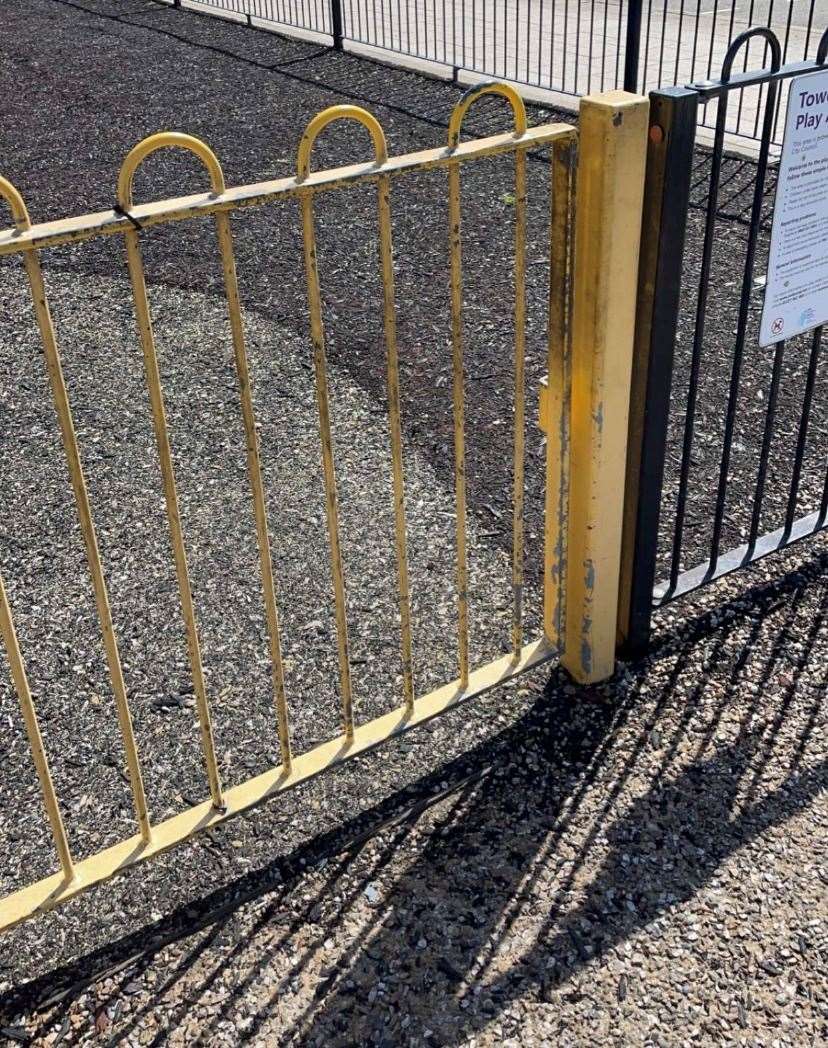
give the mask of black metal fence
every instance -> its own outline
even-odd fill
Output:
[[[818,37],[814,31],[815,0],[751,0],[745,5],[731,0],[653,0],[171,0],[175,3],[208,11],[237,14],[263,26],[286,26],[323,35],[338,49],[351,42],[461,70],[483,74],[571,96],[620,87],[646,92],[667,85],[696,83],[716,76],[732,39],[748,27],[765,26],[773,29],[778,39],[783,63],[805,60],[814,56]],[[759,107],[747,97],[729,111],[725,132],[752,140],[760,138]],[[736,73],[768,64],[768,44],[757,38],[740,51]],[[716,125],[716,105],[714,100],[703,106],[698,125],[714,130]],[[771,144],[778,144],[781,124],[775,115]]]
[[[629,469],[632,479],[625,524],[626,575],[621,617],[630,649],[642,649],[649,635],[651,610],[820,530],[828,517],[828,374],[822,363],[822,328],[763,349],[758,339],[774,200],[770,147],[779,131],[779,99],[794,76],[826,67],[828,31],[823,35],[813,61],[783,64],[784,46],[768,28],[755,28],[740,35],[728,49],[719,78],[694,89],[676,88],[653,93],[643,236]],[[759,153],[746,182],[744,161],[724,151],[728,113],[742,108],[747,91],[758,95]],[[700,175],[695,140],[702,105],[717,104],[714,142]],[[768,48],[769,67],[754,73],[734,72],[750,43]],[[721,202],[734,178],[747,211],[746,223],[723,211]],[[706,198],[703,211],[690,207],[693,196]]]

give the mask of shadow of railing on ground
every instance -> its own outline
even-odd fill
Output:
[[[518,995],[547,995],[576,976],[583,967],[697,893],[736,850],[806,807],[828,784],[828,762],[802,764],[810,735],[821,711],[822,689],[795,704],[800,679],[825,623],[825,610],[801,609],[828,566],[827,555],[688,624],[678,637],[663,636],[651,656],[594,694],[587,689],[574,693],[560,674],[521,722],[341,828],[163,920],[21,988],[0,1001],[0,1016],[67,1005],[104,974],[116,978],[111,1001],[153,964],[162,947],[203,930],[197,942],[154,987],[149,1002],[114,1030],[113,1044],[122,1041],[183,980],[188,984],[172,1010],[179,1025],[200,1011],[199,1002],[260,936],[267,940],[199,1035],[203,1040],[267,970],[275,951],[313,921],[314,932],[274,981],[245,1035],[253,1038],[273,1012],[280,991],[307,967],[367,888],[400,853],[428,807],[448,801],[418,852],[386,892],[364,927],[350,942],[289,1032],[303,1043],[312,1043],[344,1022],[359,986],[376,983],[391,966],[421,972],[416,991],[419,1016],[450,1017],[465,1036],[504,1011]],[[531,944],[511,957],[506,968],[496,958],[523,909],[541,887],[544,910]],[[784,779],[758,797],[758,779],[775,750],[784,723],[788,758]],[[233,917],[244,903],[267,893],[273,896],[244,934],[211,955],[216,944],[234,934]],[[307,867],[334,857],[320,886],[298,909],[288,907]],[[426,913],[439,940],[436,966],[421,969],[415,932]],[[659,758],[645,790],[619,802],[659,731]],[[636,719],[648,675],[663,658],[672,662],[657,695],[649,694],[646,714]],[[715,678],[717,700],[704,725],[687,735],[707,686]],[[737,731],[720,732],[722,717],[739,701]],[[486,1007],[467,1010],[463,1003],[483,981]],[[359,856],[367,840],[381,834],[380,848],[367,862]],[[677,683],[686,673],[695,673],[692,689],[683,688],[676,714]],[[768,711],[768,684],[781,677],[784,685]],[[743,699],[742,675],[752,663],[750,700]],[[785,609],[769,640],[765,616]],[[601,801],[584,815],[586,798],[597,785]],[[319,905],[336,891],[337,902],[319,919]],[[352,876],[346,891],[336,885],[346,869]],[[554,887],[548,894],[537,878],[548,879],[552,870]],[[384,1013],[377,1012],[377,1028],[363,1033],[380,1036]],[[704,645],[704,672],[697,672],[700,645]],[[358,857],[364,873],[353,877]]]

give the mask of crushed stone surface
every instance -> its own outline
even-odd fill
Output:
[[[826,853],[826,538],[817,538],[657,613],[654,651],[598,688],[577,691],[562,674],[538,671],[108,883],[0,938],[0,1037],[14,1043],[393,1045],[818,1045],[828,1042],[828,857]],[[143,135],[166,127],[189,131],[211,142],[233,183],[291,173],[301,129],[315,112],[336,101],[357,101],[378,113],[394,153],[441,143],[457,87],[139,0],[16,0],[3,6],[1,168],[23,191],[36,220],[110,207],[119,161]],[[42,255],[88,477],[154,819],[204,798],[206,788],[150,419],[119,237]],[[241,423],[214,231],[208,221],[142,235],[221,770],[228,785],[276,763],[277,744]],[[134,831],[84,559],[22,271],[12,259],[0,263],[0,557],[74,849],[86,855]],[[241,215],[234,228],[277,578],[295,745],[301,750],[338,731],[336,655],[298,215],[288,207]],[[358,718],[375,716],[401,701],[390,479],[373,192],[358,191],[345,217],[331,195],[318,203],[318,217]],[[450,385],[445,246],[445,178],[420,176],[394,198],[406,471],[419,691],[456,674]],[[495,160],[464,176],[474,661],[500,656],[508,640],[512,178],[509,163]],[[38,794],[5,664],[0,667],[0,893],[52,870]],[[716,243],[717,282],[693,470],[715,480],[716,428],[721,422],[744,229],[734,222]],[[530,163],[529,398],[544,368],[548,185],[545,165]],[[738,542],[753,478],[769,370],[749,355],[726,535]],[[527,635],[538,634],[543,449],[530,400],[527,471]],[[189,189],[201,176],[196,165],[172,157],[154,160],[135,187],[139,199]],[[793,346],[783,384],[779,431],[791,441],[805,357]],[[803,472],[803,499],[813,498],[825,474],[819,407]],[[313,153],[318,167],[361,158],[360,143],[332,131]],[[768,520],[787,498],[784,452],[773,451]],[[686,556],[702,556],[709,505],[694,503]],[[468,122],[475,135],[502,129],[504,112],[482,106]],[[699,215],[689,231],[688,286],[698,263]],[[670,435],[667,506],[676,472],[679,435]],[[677,359],[686,372],[693,332],[683,325]]]

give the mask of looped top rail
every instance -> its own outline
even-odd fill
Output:
[[[471,105],[479,98],[487,94],[497,95],[506,99],[512,107],[515,121],[515,137],[519,137],[526,133],[527,127],[527,120],[525,106],[520,94],[512,87],[504,83],[489,82],[476,85],[463,94],[459,102],[455,105],[450,118],[448,130],[448,140],[449,148],[453,150],[459,145],[462,122]]]
[[[0,197],[9,205],[16,228],[22,232],[31,228],[31,220],[25,203],[22,196],[15,186],[4,177],[0,176]]]
[[[133,205],[133,179],[138,168],[143,161],[158,150],[166,148],[182,148],[194,154],[202,161],[210,176],[212,192],[217,195],[225,192],[225,180],[219,160],[210,147],[196,137],[177,132],[161,132],[147,137],[135,146],[124,159],[119,173],[117,187],[117,202],[120,208],[129,210]]]
[[[757,27],[747,30],[735,38],[730,45],[724,57],[720,79],[722,83],[727,83],[730,79],[733,63],[740,50],[753,39],[757,37],[763,39],[771,52],[771,65],[769,70],[763,70],[772,73],[778,71],[781,66],[781,46],[778,39],[771,29],[764,27]]]
[[[303,182],[310,173],[310,155],[316,139],[323,129],[336,120],[354,120],[366,128],[371,136],[375,151],[376,162],[379,167],[388,161],[387,146],[384,131],[375,117],[369,111],[354,105],[344,104],[330,107],[316,115],[307,126],[300,142],[297,157],[297,182]]]

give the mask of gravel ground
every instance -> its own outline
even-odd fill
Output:
[[[817,1044],[826,1041],[825,675],[823,538],[660,613],[654,654],[591,693],[540,672],[289,795],[5,937],[0,962],[0,1024],[9,1038],[51,1044],[97,1037],[141,1043],[251,1041],[300,1044],[637,1043]],[[231,183],[290,173],[301,128],[329,103],[356,100],[378,114],[394,152],[441,143],[456,87],[136,0],[18,0],[5,6],[0,75],[8,86],[0,135],[4,173],[20,186],[36,219],[110,206],[118,163],[142,135],[168,126],[201,135],[216,149]],[[154,818],[205,794],[148,413],[120,246],[114,239],[43,255],[107,568]],[[145,249],[223,776],[234,783],[275,762],[275,738],[238,408],[212,231],[204,222],[146,234]],[[5,433],[0,556],[41,712],[76,850],[84,855],[132,831],[88,585],[19,264],[2,263],[1,413]],[[302,749],[337,729],[336,680],[298,215],[291,205],[243,215],[234,225],[282,602],[296,743]],[[359,718],[381,713],[398,697],[390,490],[372,191],[351,191],[346,223],[334,194],[320,200],[319,215]],[[445,179],[423,174],[393,193],[419,688],[452,676],[451,427],[445,286]],[[464,174],[473,589],[475,657],[501,653],[508,623],[511,168],[495,160]],[[47,872],[40,807],[9,684],[0,681],[0,717],[7,726],[0,777],[0,892]],[[708,487],[714,463],[744,226],[732,221],[719,229],[710,327],[695,465]],[[547,170],[530,166],[529,390],[543,372]],[[737,511],[749,492],[769,371],[760,353],[745,368],[745,420],[731,480]],[[542,446],[530,425],[527,493],[529,609],[537,609]],[[202,177],[185,159],[170,157],[149,163],[137,196],[175,192]],[[803,362],[793,346],[780,409],[780,433],[792,431]],[[364,156],[351,137],[332,132],[318,145],[317,166]],[[701,481],[688,543],[688,566],[701,558],[708,517]],[[468,124],[474,134],[502,127],[502,110],[483,104]],[[783,505],[785,456],[776,448],[769,500]],[[688,254],[688,318],[700,227],[694,214]],[[825,470],[815,453],[807,464],[806,494],[811,498]],[[687,364],[689,319],[678,350],[680,375]],[[728,537],[744,527],[734,511]]]
[[[789,569],[781,581],[763,581],[755,568],[752,591],[728,579],[707,591],[706,601],[659,615],[661,639],[646,662],[622,668],[613,682],[584,693],[555,674],[544,692],[503,707],[509,720],[417,783],[329,834],[220,889],[21,989],[9,988],[4,1019],[13,1037],[33,1043],[227,1044],[376,1045],[822,1045],[828,1038],[828,786],[825,658],[828,555],[819,539],[812,559]],[[146,877],[142,871],[120,882],[144,892]],[[95,910],[107,905],[108,887],[96,895]]]

